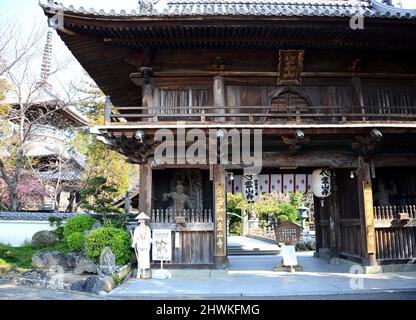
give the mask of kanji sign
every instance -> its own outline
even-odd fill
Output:
[[[304,50],[279,50],[279,70],[278,75],[279,73],[277,84],[280,85],[297,85],[301,84],[301,73],[303,69]]]
[[[258,175],[244,175],[242,178],[242,187],[243,195],[246,200],[250,202],[256,201],[259,195],[259,179]]]

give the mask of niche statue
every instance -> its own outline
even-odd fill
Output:
[[[190,201],[189,196],[184,193],[184,188],[181,182],[179,181],[178,181],[176,186],[175,191],[168,193],[164,193],[163,196],[163,200],[166,201],[170,198],[173,200],[173,204],[169,207],[169,209],[173,209],[177,214],[183,214],[185,209],[190,208],[192,208],[192,205]]]

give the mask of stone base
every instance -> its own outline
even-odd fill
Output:
[[[380,266],[364,266],[364,274],[378,274],[383,273],[382,267]]]
[[[303,271],[303,267],[299,265],[295,266],[278,266],[278,265],[274,267],[273,271],[278,272],[292,272],[292,273],[296,271]]]
[[[138,269],[137,274],[136,278],[141,279],[151,279],[152,277],[152,270],[150,269],[148,269],[140,272]]]
[[[317,251],[315,251],[314,256],[315,257],[316,257],[328,260],[331,259],[331,253],[330,249],[324,248],[322,248]]]
[[[363,269],[363,274],[379,274],[383,272],[382,267],[380,266],[362,266],[362,264],[349,260],[341,258],[331,258],[329,261],[330,264],[339,265],[346,265],[352,267],[357,265],[362,267]]]
[[[381,267],[383,272],[412,272],[416,271],[416,264],[390,264],[388,265],[382,265]]]
[[[214,268],[217,269],[223,270],[228,268],[229,263],[228,258],[227,256],[214,256]]]
[[[293,266],[284,266],[283,263],[283,258],[273,269],[273,271],[278,272],[292,272],[292,273],[296,271],[303,271],[303,267],[299,265]]]

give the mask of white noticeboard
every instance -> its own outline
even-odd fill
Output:
[[[295,249],[296,248],[292,245],[284,245],[282,248],[283,265],[286,266],[297,266],[298,264]]]
[[[152,243],[152,259],[155,261],[168,261],[172,260],[172,246],[171,229],[154,229],[152,233],[153,242]]]

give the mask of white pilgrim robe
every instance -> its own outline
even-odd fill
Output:
[[[138,268],[142,270],[150,268],[150,251],[152,240],[151,235],[151,231],[149,227],[143,224],[141,224],[135,228],[133,236],[133,240],[132,247],[136,247],[137,252],[138,256]]]

